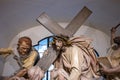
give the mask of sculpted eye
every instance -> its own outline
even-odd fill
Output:
[[[59,40],[58,42],[61,43],[63,42]]]

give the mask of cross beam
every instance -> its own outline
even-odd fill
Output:
[[[73,19],[68,25],[65,29],[61,27],[58,23],[51,19],[45,12],[40,15],[37,20],[37,21],[50,31],[52,33],[57,35],[58,34],[69,35],[67,36],[72,37],[74,34],[79,28],[86,20],[90,15],[92,13],[91,9],[90,11],[87,7],[84,7]]]
[[[46,28],[52,33],[58,35],[56,34],[60,34],[69,35],[70,33],[70,32],[61,27],[59,24],[56,24],[58,23],[53,20],[52,20],[45,12],[41,14],[37,20],[38,21]]]
[[[79,28],[87,19],[91,14],[93,12],[86,7],[84,7],[73,19],[68,25],[65,30],[72,32],[68,35],[73,36],[75,33]]]

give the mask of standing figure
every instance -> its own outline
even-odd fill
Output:
[[[106,78],[107,76],[107,80],[120,80],[120,36],[115,36],[116,28],[117,27],[113,27],[111,30],[111,41],[112,49],[110,53],[109,54],[108,58],[110,62],[112,67],[110,68],[107,67],[101,63],[100,64],[102,68],[100,69],[103,74],[107,75]],[[118,27],[120,24],[117,26]]]
[[[4,54],[10,53],[8,54],[13,53],[11,55],[6,58],[7,60],[8,58],[8,62],[6,62],[10,64],[10,68],[12,64],[12,67],[13,65],[14,71],[12,71],[10,72],[7,66],[8,65],[5,65],[5,69],[3,70],[7,69],[9,71],[6,73],[10,73],[10,74],[6,76],[9,76],[14,75],[22,77],[21,76],[23,75],[36,64],[39,59],[39,55],[37,51],[32,47],[32,41],[29,37],[26,36],[19,38],[16,49],[16,53],[13,49],[9,48],[0,48],[0,53],[6,53]],[[11,62],[12,63],[9,62],[10,60]]]
[[[94,53],[93,49],[90,45],[90,44],[92,40],[88,38],[83,36],[79,37],[76,37],[71,39],[67,36],[61,35],[57,35],[53,37],[52,47],[56,50],[60,52],[60,54],[54,63],[55,63],[55,68],[52,72],[51,70],[52,79],[55,80],[55,79],[60,80],[94,80],[92,79],[97,78],[100,76],[97,73],[98,66],[97,63],[96,57]]]

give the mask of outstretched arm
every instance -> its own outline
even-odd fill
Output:
[[[2,56],[6,57],[12,53],[13,53],[13,52],[12,48],[0,48],[0,55],[4,55]]]
[[[0,48],[0,55],[3,54],[8,54],[12,53],[12,49],[10,48]]]
[[[112,68],[109,68],[104,65],[105,64],[100,63],[100,64],[102,68],[100,70],[101,72],[109,75],[116,74],[120,73],[120,65],[116,67]]]

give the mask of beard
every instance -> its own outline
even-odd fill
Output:
[[[65,52],[64,51],[66,50],[64,46],[61,46],[61,47],[54,44],[52,46],[55,51]]]
[[[61,53],[66,51],[66,49],[63,45],[62,47],[58,46],[56,47],[56,51],[62,52]]]
[[[18,51],[19,55],[21,58],[21,59],[25,59],[29,56],[29,52],[26,52]]]
[[[59,50],[63,47],[58,46],[56,46],[56,50]]]

